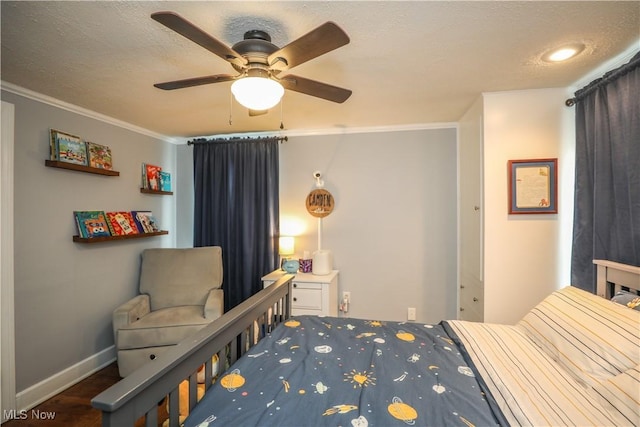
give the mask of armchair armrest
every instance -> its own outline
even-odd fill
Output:
[[[150,312],[150,302],[148,294],[140,294],[116,308],[113,313],[113,321],[114,337],[118,336],[116,331],[134,322]]]
[[[223,315],[224,309],[224,294],[222,289],[211,289],[207,297],[204,308],[204,315],[206,319],[214,320],[218,318]]]

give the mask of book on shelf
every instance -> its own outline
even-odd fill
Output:
[[[160,231],[160,228],[156,218],[152,215],[150,215],[149,218],[148,218],[151,225],[153,232],[157,232]]]
[[[161,171],[160,174],[160,191],[171,192],[171,186],[172,188],[171,181],[171,175],[170,173],[165,171]]]
[[[109,227],[112,235],[115,236],[137,234],[141,233],[140,232],[132,216],[131,212],[120,211],[118,212],[107,212],[106,214],[108,222]]]
[[[146,163],[142,163],[141,166],[141,188],[146,189],[148,189],[148,184],[146,176]]]
[[[160,174],[162,170],[160,166],[145,164],[145,173],[146,187],[142,187],[151,190],[160,190],[160,186],[161,178]]]
[[[55,160],[63,162],[77,164],[86,166],[88,163],[87,148],[85,143],[80,137],[53,129],[51,129],[50,151],[53,150],[49,155]],[[52,143],[54,144],[54,149],[51,148]]]
[[[56,133],[59,132],[54,129],[50,129],[49,154],[50,160],[58,161],[58,154],[56,144]]]
[[[106,236],[111,236],[110,228],[104,211],[74,211],[74,216],[78,232],[78,236],[84,238],[90,238]]]
[[[147,233],[160,231],[158,226],[157,222],[151,211],[133,211],[131,212],[133,219],[141,233]]]
[[[88,154],[88,165],[91,167],[108,170],[113,170],[112,161],[111,149],[107,146],[87,141],[86,143]]]

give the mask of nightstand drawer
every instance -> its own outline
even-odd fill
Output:
[[[333,270],[330,274],[324,275],[314,275],[311,273],[296,273],[294,278],[291,283],[292,288],[290,296],[291,300],[291,313],[293,316],[302,315],[313,315],[338,316],[338,270]],[[276,270],[262,277],[263,287],[265,288],[276,282],[285,272],[282,270]]]
[[[300,282],[294,280],[292,283],[293,283],[294,292],[297,289],[310,289],[321,290],[323,285],[322,283],[321,283]]]
[[[320,284],[310,284],[306,283],[302,284],[294,282],[294,288],[292,294],[292,309],[307,309],[322,310],[322,289]]]

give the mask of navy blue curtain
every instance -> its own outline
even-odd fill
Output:
[[[592,259],[603,259],[640,266],[640,52],[629,63],[608,73],[574,94],[576,98],[567,101],[568,105],[576,104],[576,181],[571,272],[572,285],[595,293],[595,269]]]
[[[276,268],[278,263],[277,236],[279,229],[279,195],[278,138],[257,138],[259,139],[201,140],[193,141],[195,207],[194,211],[194,246],[222,246],[223,256],[223,286],[226,312],[263,288],[260,277]]]

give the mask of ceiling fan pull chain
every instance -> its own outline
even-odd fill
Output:
[[[230,93],[229,98],[230,102],[229,107],[229,125],[232,126],[232,120],[233,102],[233,96],[231,92]]]
[[[284,129],[283,120],[283,111],[284,95],[281,99],[280,104],[280,112],[281,118],[280,129],[282,130]]]

